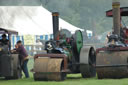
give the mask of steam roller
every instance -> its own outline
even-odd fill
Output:
[[[61,81],[66,79],[66,75],[72,73],[81,73],[82,77],[85,78],[95,77],[96,75],[96,71],[95,67],[96,61],[95,49],[93,46],[89,45],[83,45],[83,39],[82,32],[79,30],[78,30],[73,34],[69,31],[65,29],[60,29],[59,31],[59,20],[58,18],[59,14],[58,12],[54,12],[52,13],[53,19],[53,39],[49,40],[45,42],[45,49],[47,53],[43,54],[36,54],[34,58],[34,66],[33,70],[34,80],[40,80],[57,81]]]
[[[128,29],[126,25],[123,26],[122,22],[123,20],[122,16],[128,16],[128,7],[121,7],[120,9],[120,2],[113,2],[112,6],[113,8],[113,9],[106,12],[106,15],[109,17],[113,17],[113,32],[108,35],[107,34],[108,41],[107,45],[101,48],[96,49],[96,68],[97,74],[99,79],[108,78],[112,78],[116,79],[123,78],[127,78],[128,76]]]

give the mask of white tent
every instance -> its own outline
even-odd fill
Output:
[[[41,6],[30,7],[29,5],[29,7],[25,6],[13,6],[9,7],[0,7],[0,11],[2,8],[4,15],[4,17],[7,17],[3,19],[6,19],[4,20],[3,20],[3,24],[4,22],[5,21],[8,24],[5,24],[1,27],[4,27],[8,29],[10,29],[9,25],[8,27],[7,25],[11,23],[12,23],[12,25],[11,29],[18,31],[21,35],[31,34],[32,35],[41,35],[50,34],[54,33],[52,31],[53,26],[52,23],[52,16],[51,12],[50,12]],[[72,32],[74,32],[76,30],[83,30],[79,28],[72,25],[60,18],[59,19],[59,28],[66,29],[67,29]],[[11,18],[9,17],[15,17],[13,18],[9,19]]]
[[[93,36],[93,32],[90,30],[86,30],[86,31],[88,37],[92,37]]]

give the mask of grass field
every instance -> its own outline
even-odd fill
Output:
[[[22,79],[16,80],[8,80],[0,79],[0,85],[128,85],[128,79],[107,79],[99,80],[96,78],[90,78],[86,79],[82,78],[80,74],[73,74],[67,75],[67,79],[64,81],[58,81],[60,82],[52,81],[35,81],[33,80],[33,76],[31,72],[30,73],[30,77],[31,78],[27,79],[23,77]],[[33,66],[33,62],[32,58],[29,62],[29,68],[30,70]]]

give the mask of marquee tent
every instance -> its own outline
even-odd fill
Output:
[[[0,17],[1,19],[0,24],[1,22],[1,27],[9,29],[12,29],[18,31],[20,35],[29,35],[27,34],[34,35],[48,35],[53,33],[52,30],[53,27],[52,22],[52,16],[51,12],[50,12],[41,6],[8,6],[10,7],[6,6],[2,6],[1,5],[0,10],[2,14]],[[76,30],[83,30],[67,22],[60,18],[59,19],[59,28],[66,29],[67,29],[73,33]]]

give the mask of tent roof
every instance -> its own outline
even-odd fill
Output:
[[[8,23],[3,25],[2,27],[6,28],[10,28],[10,22],[11,24],[12,22],[12,26],[11,29],[12,27],[14,31],[15,30],[19,32],[19,34],[24,35],[28,34],[37,35],[51,34],[54,32],[52,32],[53,27],[52,22],[52,16],[51,12],[50,12],[41,6],[34,6],[36,7],[28,6],[30,7],[24,6],[12,6],[6,7],[8,6],[4,7],[6,6],[2,7],[0,7],[0,10],[3,10],[4,16],[0,16],[6,20],[3,20],[3,22],[4,24],[4,21],[8,21]],[[60,18],[59,19],[59,28],[66,29],[67,29],[72,32],[74,32],[76,30],[81,30],[80,28],[76,27]],[[5,17],[7,18],[4,18]]]

